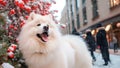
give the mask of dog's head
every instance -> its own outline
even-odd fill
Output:
[[[23,26],[22,31],[23,32],[25,32],[26,36],[36,39],[43,43],[48,42],[50,40],[52,40],[56,38],[60,35],[59,31],[57,27],[57,23],[56,25],[52,18],[52,16],[48,15],[44,16],[38,15],[40,14],[31,13],[27,21],[26,20],[26,24]]]

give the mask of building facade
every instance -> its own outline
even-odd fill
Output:
[[[112,37],[113,35],[116,36],[116,37],[118,41],[120,47],[120,0],[66,0],[67,11],[68,15],[67,13],[68,17],[67,15],[69,21],[67,22],[69,22],[68,27],[69,25],[69,33],[71,33],[74,27],[75,28],[78,30],[76,31],[83,32],[84,34],[85,30],[89,29],[93,30],[94,35],[96,30],[96,25],[100,23],[105,27],[108,35],[107,38],[108,36],[108,41],[110,42],[112,41]]]
[[[61,14],[60,25],[61,23],[61,30],[62,34],[68,34],[69,32],[69,28],[68,24],[69,24],[68,20],[68,16],[67,13],[68,15],[67,10],[67,6],[65,4],[65,8],[64,6],[62,13]],[[65,25],[65,26],[64,27],[64,25]],[[62,28],[62,26],[63,26],[63,27]]]

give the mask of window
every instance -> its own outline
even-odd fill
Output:
[[[91,0],[92,2],[93,8],[92,6],[93,14],[93,19],[97,18],[99,16],[98,11],[98,9],[97,0]]]
[[[70,5],[71,15],[72,16],[73,16],[73,12],[72,5]]]
[[[75,5],[74,0],[72,0],[71,4],[72,6],[72,10],[74,14],[75,11]]]
[[[76,10],[78,10],[80,4],[79,1],[80,0],[76,0],[75,2],[76,6]]]
[[[80,26],[80,21],[79,14],[77,14],[77,27],[79,30]]]
[[[110,0],[110,6],[111,8],[116,6],[120,5],[120,0]]]
[[[78,10],[80,6],[80,0],[76,0],[75,3],[76,1],[76,15],[77,19],[76,20],[78,30],[80,27],[80,21],[79,14],[79,10]]]
[[[84,7],[82,11],[83,11],[83,18],[84,26],[87,22],[87,18],[86,7]]]
[[[86,0],[82,0],[82,4],[84,4]]]

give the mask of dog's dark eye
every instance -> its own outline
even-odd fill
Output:
[[[37,26],[40,26],[42,24],[37,24]]]

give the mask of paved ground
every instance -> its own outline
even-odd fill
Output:
[[[101,56],[101,53],[95,53],[95,56],[97,60],[96,59],[96,63],[95,61],[94,64],[93,68],[120,68],[120,55],[116,54],[118,55],[110,54],[111,64],[110,62],[107,66],[103,66],[104,62]],[[110,51],[112,51],[111,49]]]
[[[115,55],[120,55],[120,49],[118,49],[118,53],[117,51],[115,54],[113,49],[109,49],[109,53]],[[100,50],[98,49],[95,51],[98,53],[100,53]]]

